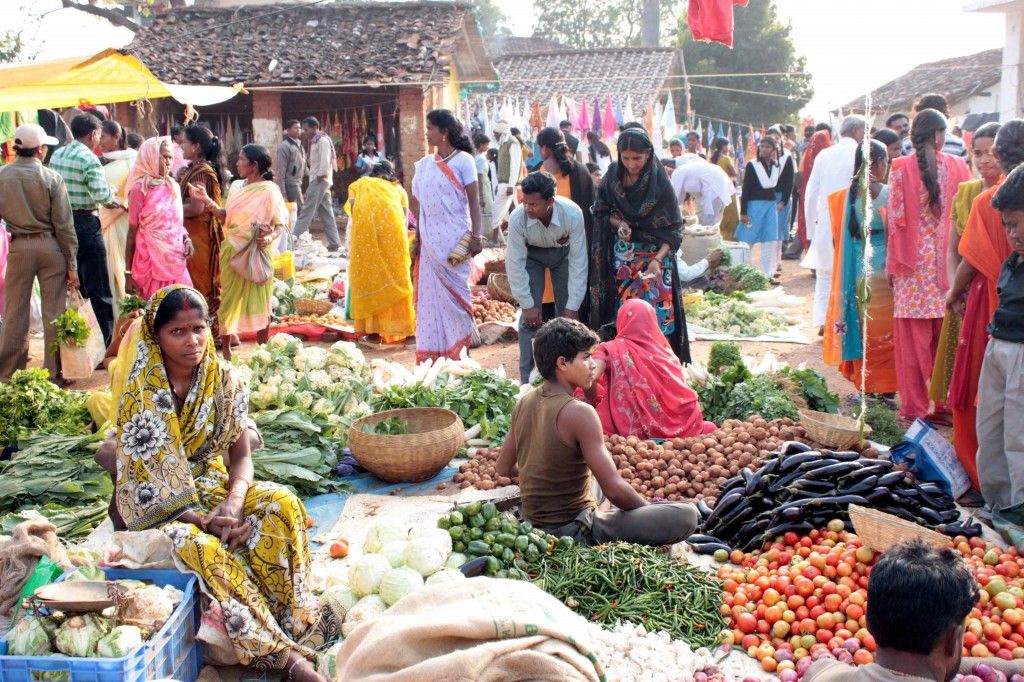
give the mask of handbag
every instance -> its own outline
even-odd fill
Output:
[[[90,331],[89,337],[83,347],[71,344],[61,344],[59,348],[61,367],[61,373],[66,380],[89,379],[93,374],[96,367],[103,362],[106,352],[102,333],[100,329],[90,301],[82,298],[80,293],[76,291],[71,296],[69,307],[76,309],[81,317],[86,321]]]
[[[267,251],[259,245],[260,231],[259,226],[254,225],[252,237],[240,251],[230,258],[229,265],[236,273],[249,282],[256,284],[265,284],[273,275],[273,263],[271,257]]]

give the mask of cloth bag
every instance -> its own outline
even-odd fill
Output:
[[[568,680],[596,682],[605,675],[591,645],[585,620],[549,594],[528,582],[480,577],[425,587],[405,597],[381,616],[354,629],[337,653],[337,679],[373,682],[419,682],[423,680],[474,680],[478,682],[512,682],[516,680]]]
[[[239,252],[232,256],[229,262],[230,267],[239,275],[246,280],[255,284],[265,284],[273,275],[273,264],[271,256],[259,245],[260,231],[259,226],[253,225],[253,236]]]
[[[95,368],[102,363],[106,353],[103,337],[96,318],[90,301],[82,298],[80,294],[76,292],[71,295],[70,308],[76,309],[79,315],[84,318],[89,328],[90,333],[86,343],[82,346],[71,344],[61,344],[59,348],[62,374],[65,379],[88,379],[93,375]]]

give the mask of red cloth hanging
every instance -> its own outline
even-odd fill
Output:
[[[734,4],[745,7],[749,0],[689,0],[688,9],[688,24],[694,40],[710,41],[722,43],[731,49],[733,45],[734,19],[733,12]]]

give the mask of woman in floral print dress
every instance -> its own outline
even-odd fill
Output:
[[[297,497],[281,485],[253,481],[253,468],[246,429],[249,389],[231,366],[218,360],[214,348],[205,301],[196,290],[178,285],[159,290],[151,299],[136,337],[127,343],[129,370],[118,411],[116,439],[116,506],[130,531],[160,528],[171,538],[179,567],[198,575],[223,615],[225,626],[242,665],[286,671],[290,679],[320,680],[310,661],[338,637],[339,619],[326,602],[323,609],[309,587],[311,561],[306,532],[306,511]]]

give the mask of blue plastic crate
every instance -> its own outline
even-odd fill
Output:
[[[162,678],[171,678],[185,682],[193,682],[198,678],[200,666],[200,647],[195,638],[199,625],[200,614],[198,584],[194,576],[173,570],[131,570],[110,568],[104,570],[108,579],[132,579],[150,582],[158,586],[171,585],[183,591],[184,597],[165,624],[137,650],[122,658],[83,658],[44,656],[39,657],[7,656],[7,639],[0,640],[0,682],[35,682],[43,678],[41,674],[62,671],[69,673],[69,682],[141,682]]]

